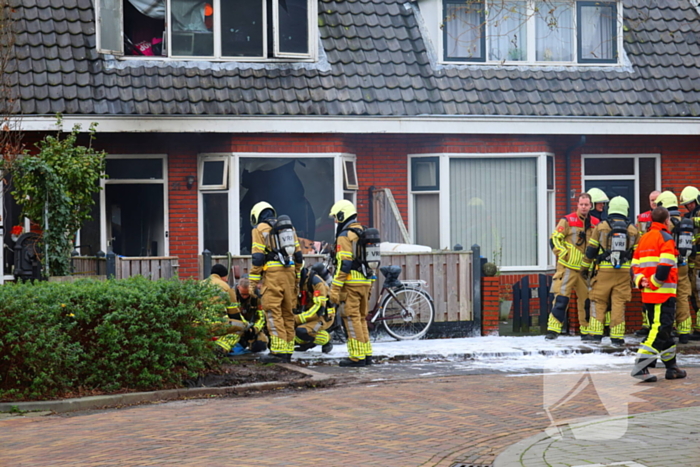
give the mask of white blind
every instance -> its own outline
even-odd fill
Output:
[[[496,259],[500,266],[537,266],[537,191],[536,158],[452,158],[450,162],[450,236],[452,245],[459,243],[467,249],[477,243],[481,248],[481,254],[491,261]]]
[[[430,246],[434,249],[440,249],[439,240],[439,196],[436,192],[432,194],[414,194],[415,244]]]

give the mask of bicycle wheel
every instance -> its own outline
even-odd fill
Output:
[[[382,299],[381,310],[381,319],[388,334],[399,340],[419,339],[426,334],[434,319],[435,312],[433,302],[428,293],[421,289],[407,287],[399,289],[392,289],[394,296],[388,294]]]

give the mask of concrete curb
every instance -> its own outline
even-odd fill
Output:
[[[147,392],[140,392],[46,401],[10,402],[0,403],[0,412],[9,412],[13,411],[28,412],[40,411],[44,412],[61,413],[134,405],[147,402],[203,398],[210,396],[227,395],[241,395],[254,392],[271,391],[296,386],[329,386],[335,384],[335,377],[319,373],[289,364],[278,364],[291,371],[295,371],[311,377],[294,381],[275,381],[250,383],[234,386],[216,387],[185,388]]]

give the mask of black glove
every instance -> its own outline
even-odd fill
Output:
[[[584,280],[588,280],[590,275],[590,269],[588,268],[583,268],[583,266],[580,272],[581,276]]]
[[[326,308],[336,309],[337,311],[338,305],[338,304],[333,303],[329,301],[328,300]]]
[[[255,297],[256,296],[259,300],[262,296],[262,295],[259,288],[258,290],[257,286],[254,290]]]
[[[320,317],[323,317],[327,315],[327,309],[324,305],[323,307],[320,307],[316,314]]]

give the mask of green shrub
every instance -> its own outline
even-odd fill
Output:
[[[149,390],[180,386],[183,380],[195,377],[216,363],[211,348],[211,327],[205,324],[221,320],[221,306],[216,304],[217,289],[194,281],[163,280],[153,281],[139,276],[124,280],[96,281],[80,281],[72,283],[19,283],[0,286],[0,400],[38,399],[88,393],[92,391]]]

